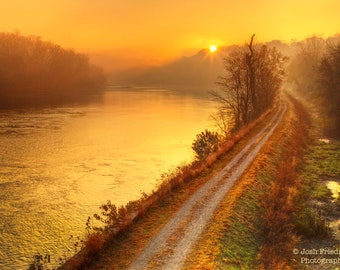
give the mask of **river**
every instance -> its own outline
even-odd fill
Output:
[[[199,132],[212,126],[209,116],[214,110],[215,104],[209,100],[162,89],[116,89],[107,90],[102,99],[84,105],[62,106],[50,108],[11,110],[0,110],[0,269],[27,269],[35,254],[49,254],[54,261],[73,254],[76,237],[84,234],[87,217],[99,212],[99,206],[109,199],[115,204],[120,205],[139,198],[142,192],[148,193],[157,186],[163,174],[192,159],[191,143]]]

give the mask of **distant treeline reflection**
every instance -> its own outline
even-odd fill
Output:
[[[50,42],[42,41],[39,37],[33,36],[23,36],[18,32],[13,33],[0,33],[0,107],[8,107],[32,105],[57,104],[67,102],[77,102],[85,101],[102,90],[105,80],[104,72],[100,68],[90,64],[87,56],[73,51],[64,49],[60,46]]]

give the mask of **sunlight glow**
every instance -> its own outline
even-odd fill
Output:
[[[216,45],[211,45],[210,48],[209,48],[211,53],[214,53],[217,49]]]
[[[7,1],[1,0],[0,4],[1,32],[13,32],[16,28],[24,35],[32,35],[41,37],[44,41],[50,41],[65,48],[71,48],[83,53],[89,54],[93,62],[102,66],[109,70],[124,70],[134,67],[162,65],[186,55],[193,54],[205,48],[209,54],[214,54],[210,49],[210,45],[216,45],[215,55],[222,47],[240,44],[248,41],[251,34],[255,33],[259,42],[269,42],[273,40],[282,40],[288,42],[315,35],[331,36],[339,32],[339,20],[340,0],[299,0],[273,1],[269,0],[253,1],[249,0],[229,1],[213,1],[214,4],[209,4],[205,1],[170,1],[136,1],[106,0],[97,1],[83,0],[60,0],[56,1],[36,0],[32,1],[18,0]],[[195,12],[190,12],[189,6],[195,6]]]

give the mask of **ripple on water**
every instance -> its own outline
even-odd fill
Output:
[[[140,198],[142,192],[149,192],[154,188],[162,172],[167,171],[169,167],[175,166],[190,154],[190,145],[196,134],[208,126],[208,117],[216,104],[205,101],[163,92],[146,93],[142,90],[134,91],[115,91],[106,92],[104,102],[84,106],[0,112],[0,269],[26,269],[34,254],[38,252],[53,255],[73,252],[74,239],[70,239],[70,234],[76,236],[84,234],[87,217],[99,211],[98,207],[108,199],[117,204],[124,204],[129,201]],[[174,142],[184,142],[182,151]]]

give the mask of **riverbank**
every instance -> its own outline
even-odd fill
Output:
[[[303,188],[305,197],[304,210],[300,212],[298,221],[303,220],[310,220],[309,224],[299,222],[297,227],[301,237],[293,250],[294,255],[293,260],[297,270],[299,266],[311,267],[322,270],[327,269],[339,269],[340,265],[340,230],[340,199],[339,195],[340,189],[340,141],[335,139],[321,139],[318,136],[309,146],[305,156],[299,176],[303,181]]]
[[[4,270],[19,269],[26,269],[32,261],[32,257],[38,253],[51,256],[51,266],[58,265],[60,259],[74,255],[74,244],[78,236],[83,239],[87,217],[99,212],[99,207],[109,199],[117,205],[124,205],[128,202],[141,197],[141,191],[150,194],[160,181],[162,174],[192,159],[193,154],[190,146],[197,133],[212,126],[209,117],[215,110],[215,104],[211,101],[183,95],[170,91],[152,91],[155,89],[138,89],[126,91],[122,89],[109,89],[105,92],[103,101],[94,101],[89,105],[76,105],[68,107],[39,108],[23,110],[0,110],[0,117],[0,230],[4,230],[1,236],[0,269]]]
[[[145,247],[148,242],[160,229],[176,211],[194,192],[214,175],[220,171],[223,166],[244,147],[250,138],[266,125],[267,121],[271,118],[273,112],[267,112],[266,114],[243,129],[224,144],[221,148],[219,154],[211,156],[205,162],[200,164],[196,163],[190,168],[185,168],[182,173],[170,179],[168,183],[163,183],[159,190],[144,200],[148,203],[147,210],[143,207],[143,209],[137,212],[141,214],[118,234],[106,244],[104,248],[99,250],[97,258],[88,260],[84,264],[81,257],[77,257],[61,269],[73,269],[79,266],[79,262],[83,265],[90,265],[95,268],[103,266],[114,269],[125,269],[136,255]],[[142,201],[141,205],[145,205]],[[83,254],[83,258],[87,256]]]
[[[265,263],[264,259],[274,262],[283,254],[288,256],[291,240],[279,241],[282,233],[276,226],[290,226],[290,222],[284,212],[287,199],[293,195],[287,192],[287,188],[280,189],[281,184],[278,176],[283,173],[280,169],[285,161],[292,162],[290,149],[296,148],[294,141],[306,138],[306,129],[295,101],[291,98],[288,103],[288,111],[282,123],[259,154],[250,168],[230,191],[216,212],[209,226],[186,263],[185,269],[199,269],[206,267],[205,269],[261,269],[260,265]],[[272,242],[282,249],[281,253],[277,252],[264,255]],[[273,266],[265,269],[278,269]],[[293,184],[289,189],[295,190]],[[284,172],[285,177],[289,172]],[[276,193],[281,189],[281,194]],[[274,249],[278,251],[279,247]]]
[[[186,263],[185,269],[311,269],[334,269],[335,265],[339,266],[338,255],[340,239],[339,234],[340,211],[338,191],[340,179],[339,148],[339,142],[335,140],[319,140],[311,121],[309,114],[301,103],[291,100],[291,108],[279,130],[274,135],[255,161],[252,167],[234,187],[222,203],[213,218],[210,225],[197,244]],[[329,263],[324,263],[327,258]]]
[[[307,145],[313,145],[313,138],[310,134],[311,126],[308,113],[302,105],[293,98],[289,98],[288,105],[289,109],[285,116],[284,120],[257,157],[250,168],[230,191],[216,211],[213,218],[185,263],[184,269],[270,269],[287,268],[300,269],[305,266],[299,263],[294,252],[303,246],[310,230],[319,238],[330,236],[325,218],[317,215],[307,215],[314,212],[313,205],[305,203],[315,199],[311,194],[316,193],[327,196],[332,193],[317,185],[312,185],[302,177],[304,160],[308,159]],[[97,257],[87,262],[86,269],[126,269],[134,259],[145,247],[153,237],[188,198],[222,168],[232,157],[238,153],[252,136],[263,127],[272,114],[268,113],[267,117],[263,117],[253,128],[241,136],[226,153],[221,155],[213,162],[196,175],[191,175],[189,180],[183,181],[169,190],[164,197],[159,198],[149,205],[145,212],[101,248]],[[334,155],[331,168],[338,175],[333,163],[337,161],[335,145],[335,152],[324,152],[329,157]],[[335,248],[333,242],[328,248]],[[332,200],[336,206],[338,201]],[[333,229],[337,227],[334,222]]]

